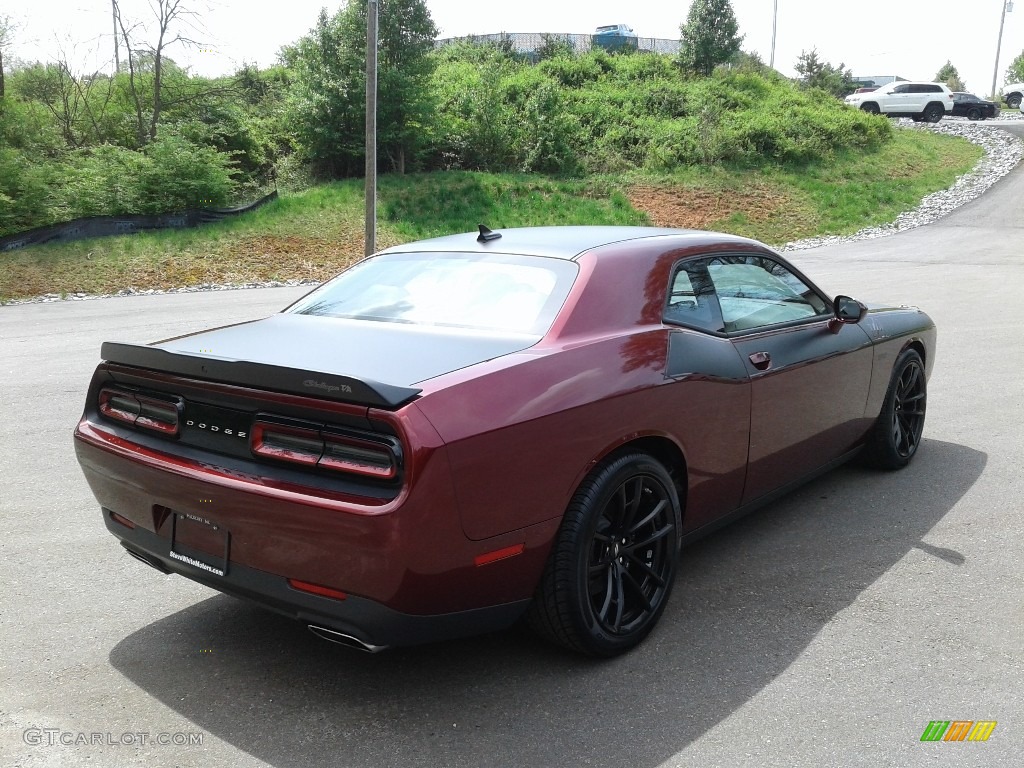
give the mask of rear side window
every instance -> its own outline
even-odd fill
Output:
[[[689,262],[677,270],[671,284],[669,297],[665,312],[665,320],[670,323],[684,325],[715,332],[723,332],[724,326],[713,287],[702,262]]]

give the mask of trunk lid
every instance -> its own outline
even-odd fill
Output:
[[[105,342],[101,355],[108,361],[203,379],[257,386],[268,389],[394,409],[420,393],[415,385],[431,378],[528,348],[540,340],[536,336],[464,329],[282,313],[263,319],[173,338],[145,346]]]

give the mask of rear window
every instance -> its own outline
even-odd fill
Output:
[[[542,257],[496,254],[437,253],[398,253],[377,256],[355,265],[288,308],[287,312],[381,322],[452,327],[527,334],[540,337],[547,331],[569,292],[578,270],[574,262]]]

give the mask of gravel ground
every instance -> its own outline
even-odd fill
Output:
[[[901,127],[914,130],[924,130],[962,137],[984,148],[986,154],[971,172],[959,177],[951,187],[925,197],[917,207],[901,214],[890,224],[867,228],[848,236],[830,236],[810,238],[788,243],[782,248],[783,252],[887,236],[931,223],[961,206],[977,198],[988,188],[1015,168],[1024,156],[1024,141],[994,125],[962,118],[948,118],[937,124],[915,123],[908,119],[900,119]],[[1012,119],[1021,120],[1020,112],[1011,112]]]
[[[985,148],[986,155],[971,172],[962,176],[950,188],[928,195],[916,208],[901,214],[890,224],[864,229],[851,235],[816,237],[788,243],[778,250],[783,252],[801,250],[840,243],[883,237],[928,224],[976,198],[997,181],[1014,169],[1024,156],[1024,141],[991,124],[959,118],[947,118],[937,124],[915,123],[908,119],[899,119],[900,127],[913,130],[925,130],[962,137]],[[113,294],[92,294],[76,293],[62,297],[57,294],[48,294],[30,299],[7,301],[5,305],[40,302],[75,301],[116,296],[141,295],[288,286],[319,285],[319,280],[294,280],[290,281],[255,282],[232,284],[203,284],[166,290],[149,289],[145,290],[126,289]],[[1018,111],[1005,111],[998,120],[1022,120],[1024,116]]]

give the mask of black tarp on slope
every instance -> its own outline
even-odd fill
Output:
[[[179,212],[154,215],[133,215],[85,217],[66,222],[33,229],[0,238],[0,253],[38,244],[135,233],[147,230],[194,227],[251,211],[277,198],[277,190],[248,205],[225,209],[191,209]]]

